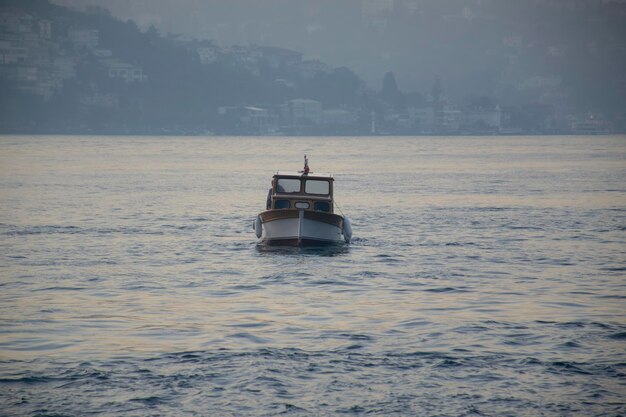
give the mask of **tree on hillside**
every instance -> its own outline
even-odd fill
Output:
[[[398,89],[394,73],[390,71],[385,74],[383,80],[381,94],[381,99],[391,106],[399,110],[405,107],[405,102],[403,94]]]

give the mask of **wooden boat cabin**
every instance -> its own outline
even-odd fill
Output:
[[[334,180],[331,174],[305,174],[298,172],[289,172],[279,171],[273,177],[271,190],[269,191],[266,210],[296,209],[300,210],[317,212],[334,213],[333,194],[333,184]]]

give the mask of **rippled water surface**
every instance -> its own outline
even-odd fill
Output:
[[[618,416],[626,412],[626,137],[316,138],[37,137],[0,136],[0,415],[146,415],[272,416],[277,415],[566,416]],[[352,244],[328,249],[270,249],[257,245],[251,222],[263,208],[271,176],[276,169],[299,170],[303,153],[308,153],[313,171],[334,172],[338,207],[351,218],[355,237]]]

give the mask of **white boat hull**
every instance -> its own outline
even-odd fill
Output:
[[[335,244],[344,242],[345,238],[343,232],[343,217],[328,213],[314,213],[314,215],[308,214],[301,210],[281,210],[261,213],[260,218],[262,225],[261,241],[268,244],[283,245],[312,245]]]

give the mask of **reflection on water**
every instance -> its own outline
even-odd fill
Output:
[[[268,138],[0,137],[0,407],[7,415],[204,415],[209,409],[216,415],[336,415],[341,413],[383,415],[625,415],[625,315],[626,137],[354,138]],[[250,224],[264,207],[268,183],[277,169],[298,170],[306,152],[313,171],[334,172],[336,201],[353,222],[354,238],[350,245],[296,248],[259,246]]]

